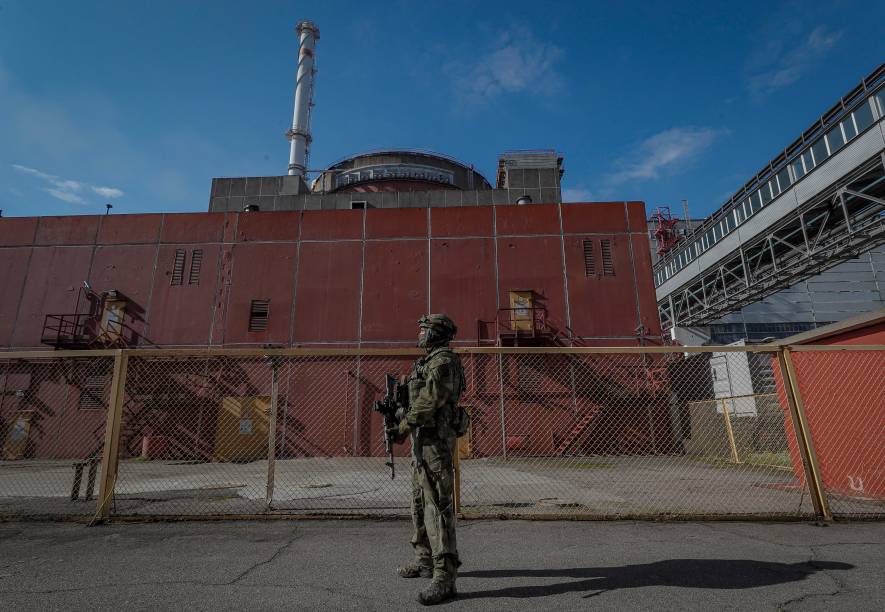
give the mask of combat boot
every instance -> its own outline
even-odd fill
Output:
[[[407,578],[415,578],[419,577],[426,578],[431,578],[433,575],[433,566],[431,558],[415,558],[407,564],[397,568],[397,573],[400,577]]]
[[[418,601],[424,605],[435,605],[456,597],[457,595],[455,585],[455,581],[448,579],[434,578],[428,587],[421,591],[418,596]]]

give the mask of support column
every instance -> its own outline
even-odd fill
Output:
[[[831,521],[832,517],[824,492],[818,463],[799,390],[798,383],[789,348],[783,346],[778,354],[778,359],[781,370],[786,398],[791,412],[791,416],[802,460],[808,487],[816,514],[825,520]]]
[[[277,375],[278,367],[278,359],[274,357],[268,357],[267,360],[271,368],[271,398],[269,411],[268,428],[268,465],[266,495],[266,509],[271,511],[272,507],[275,477],[276,439],[276,425],[278,401],[278,379]]]
[[[108,518],[110,511],[110,505],[114,493],[118,467],[120,435],[128,362],[128,352],[118,348],[114,356],[114,365],[107,414],[104,446],[101,467],[101,476],[97,509],[94,522],[100,522]]]

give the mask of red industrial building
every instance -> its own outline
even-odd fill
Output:
[[[414,347],[417,319],[425,312],[446,312],[459,324],[458,345],[637,346],[662,342],[655,308],[644,205],[640,202],[492,204],[493,198],[517,188],[505,187],[461,192],[477,199],[471,204],[378,209],[369,201],[349,209],[15,218],[0,218],[0,250],[3,254],[2,281],[7,290],[0,297],[0,345],[5,349],[199,347]],[[506,364],[503,372],[514,394],[504,399],[508,407],[506,439],[489,419],[473,433],[473,454],[547,454],[590,452],[667,452],[672,446],[667,400],[629,395],[615,401],[594,397],[613,382],[625,389],[637,388],[631,374],[579,370],[584,392],[569,391],[575,366],[554,360],[534,363],[531,374],[543,383],[545,398],[521,396],[514,381],[526,373]],[[132,410],[129,419],[141,423],[124,442],[128,454],[140,454],[145,436],[166,438],[164,457],[214,457],[219,428],[211,425],[224,398],[251,393],[234,385],[224,389],[207,410],[205,398],[170,407],[168,385],[184,388],[179,369],[159,379],[131,374],[130,382],[146,381],[138,397],[162,397]],[[370,410],[384,372],[363,365],[366,382],[345,399],[320,396],[310,399],[319,414],[341,413],[339,419],[281,416],[282,456],[376,454],[379,434]],[[55,404],[51,427],[32,428],[31,456],[79,456],[82,437],[102,430],[104,414],[89,402],[88,377],[72,387],[58,407],[58,391],[31,367],[10,366],[5,376],[1,412],[6,422],[29,410],[26,398]],[[476,361],[468,373],[472,407],[497,415],[500,393],[488,361]],[[341,362],[301,367],[281,391],[283,404],[295,405],[313,380],[331,380],[343,374]],[[198,403],[203,431],[181,430]],[[595,416],[599,420],[592,436],[580,439]],[[309,194],[298,205],[328,195]],[[373,195],[349,189],[349,198]],[[417,198],[422,192],[400,192]],[[536,424],[545,421],[543,436]]]
[[[0,219],[0,243],[4,264],[0,270],[0,346],[7,349],[116,346],[146,347],[243,346],[413,346],[417,319],[424,312],[447,312],[460,325],[459,342],[467,345],[506,343],[518,334],[525,341],[596,345],[632,345],[661,341],[650,272],[650,257],[642,202],[431,208],[7,218]],[[532,326],[513,331],[513,307],[535,308]],[[99,311],[85,293],[105,297],[104,313]]]
[[[207,213],[0,218],[0,350],[40,349],[254,347],[415,347],[418,317],[429,312],[447,312],[459,326],[457,345],[643,346],[662,342],[653,286],[645,210],[642,202],[561,203],[562,157],[549,150],[508,152],[499,157],[494,186],[471,166],[442,155],[412,150],[380,150],[340,160],[307,182],[315,47],[320,29],[306,21],[298,25],[300,49],[288,175],[213,179]],[[507,448],[515,452],[551,454],[573,452],[663,452],[672,446],[667,402],[632,393],[652,376],[645,360],[633,373],[597,371],[585,364],[576,383],[576,364],[540,361],[530,369],[545,397],[507,397],[509,427],[478,427],[473,439],[476,454],[496,454]],[[132,369],[123,448],[135,455],[145,438],[166,437],[167,456],[219,458],[222,404],[238,397],[254,405],[260,387],[246,371],[236,384],[222,374],[223,364],[206,361],[193,373],[182,367],[151,377]],[[314,363],[297,368],[281,392],[281,452],[284,456],[374,454],[378,423],[369,410],[379,391],[364,367],[359,376],[342,363]],[[73,456],[83,451],[69,440],[101,429],[107,373],[83,374],[77,381],[44,365],[8,362],[3,374],[0,413],[4,423],[34,417],[28,452],[35,456]],[[313,415],[341,413],[328,421],[284,411],[303,401],[311,381],[340,380],[354,378],[353,397],[332,398],[327,390],[311,400]],[[476,411],[500,409],[502,392],[477,360],[470,363],[471,400]],[[582,438],[595,414],[622,410]],[[616,400],[598,395],[612,383],[623,392]],[[543,436],[529,432],[542,418],[549,423]],[[501,375],[518,379],[526,373],[501,367]],[[190,374],[203,380],[198,394],[186,379]],[[181,428],[198,412],[196,429]]]

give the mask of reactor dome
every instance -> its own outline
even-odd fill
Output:
[[[489,182],[472,167],[449,157],[433,153],[413,150],[383,150],[365,153],[343,159],[327,168],[312,182],[311,191],[317,193],[430,191],[435,190],[483,190],[492,188]]]

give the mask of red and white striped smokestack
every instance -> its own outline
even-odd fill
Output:
[[[320,36],[319,28],[311,21],[301,21],[295,29],[299,37],[299,51],[297,77],[295,93],[293,121],[291,129],[287,131],[287,136],[290,141],[290,154],[288,170],[288,174],[305,177],[307,167],[311,138],[309,126],[315,74],[315,45]]]

